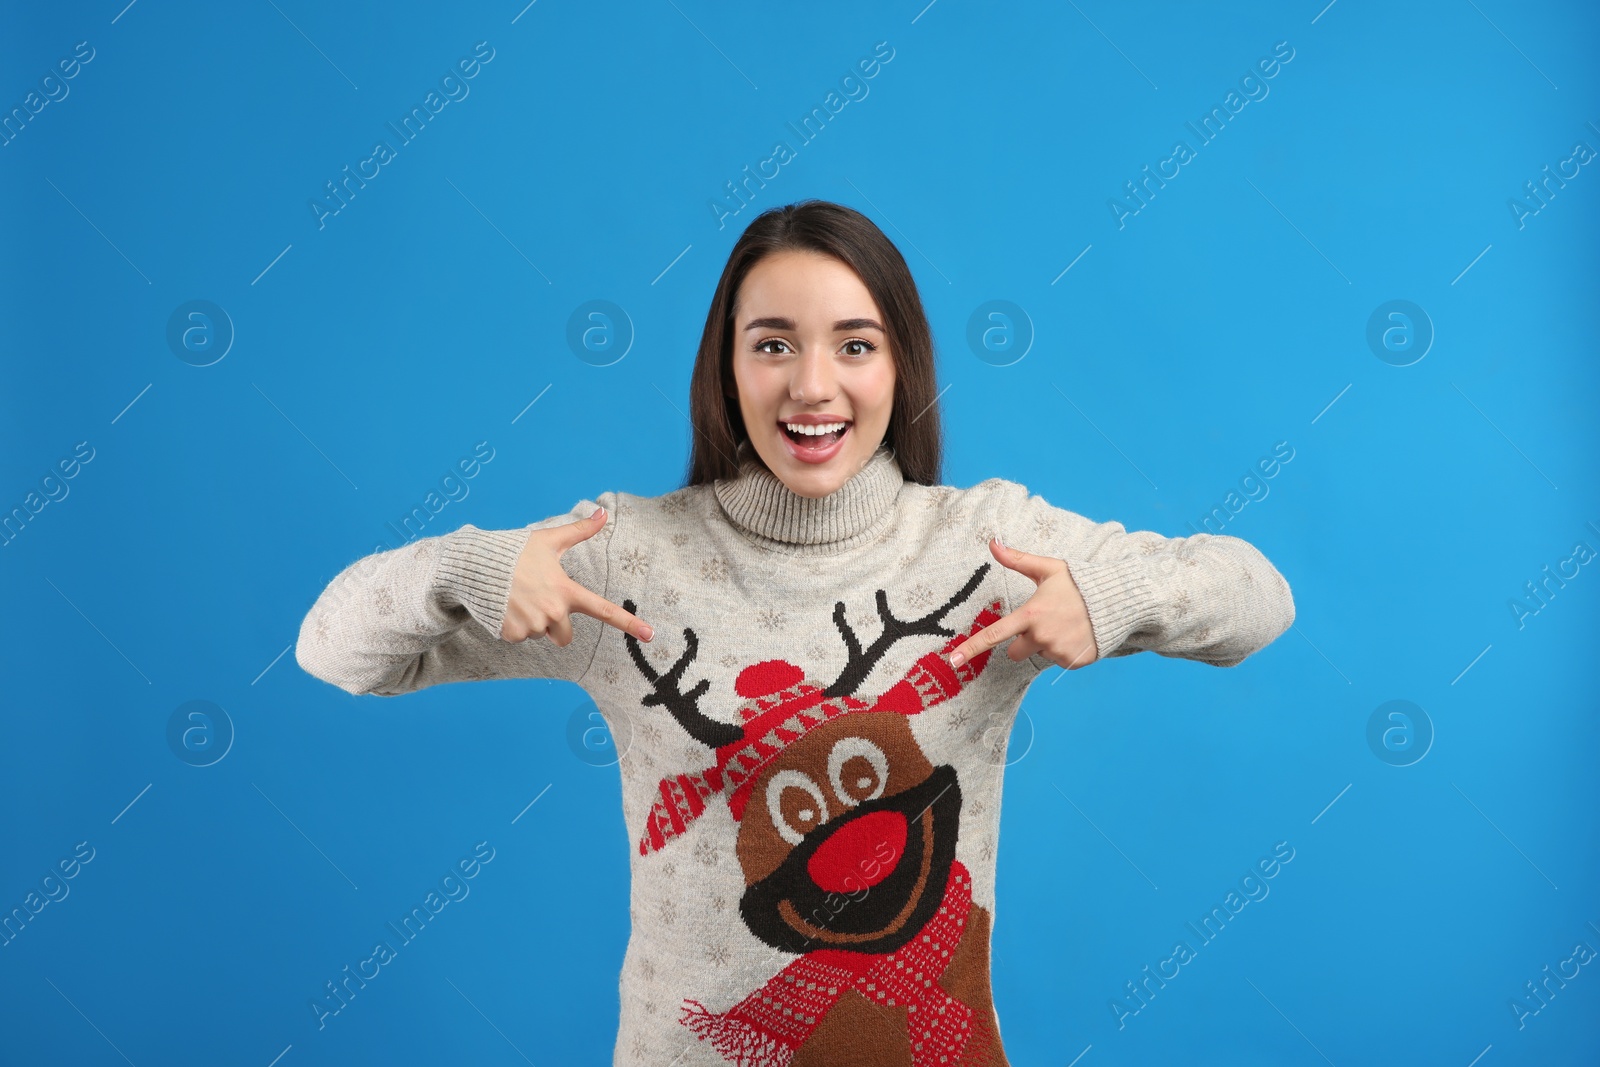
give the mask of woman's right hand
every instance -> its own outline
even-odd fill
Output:
[[[632,614],[572,580],[559,564],[560,557],[567,549],[597,533],[605,525],[606,513],[601,507],[586,519],[533,531],[518,558],[500,635],[509,642],[520,642],[534,636],[546,636],[559,647],[565,647],[574,639],[569,615],[580,612],[648,642],[654,634],[652,628]]]

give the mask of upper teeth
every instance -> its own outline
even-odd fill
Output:
[[[786,428],[792,432],[809,435],[816,435],[834,432],[843,429],[849,423],[841,422],[819,424],[805,424],[785,423]]]

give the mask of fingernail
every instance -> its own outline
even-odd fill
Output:
[[[653,639],[653,628],[648,625],[644,625],[641,629],[642,638],[647,642]]]
[[[965,656],[959,652],[954,652],[950,658],[951,667],[959,667],[965,660]]]
[[[1003,543],[997,534],[994,539],[996,544],[1001,548],[1004,549],[1005,547]]]
[[[598,507],[594,513],[591,517],[598,516],[603,518],[606,513],[604,507]]]

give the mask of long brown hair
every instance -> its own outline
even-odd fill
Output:
[[[915,282],[900,252],[872,221],[852,208],[824,200],[810,199],[764,211],[750,223],[732,250],[711,301],[690,382],[690,417],[694,434],[685,487],[738,476],[737,449],[749,436],[743,424],[732,367],[733,311],[739,289],[749,271],[766,256],[783,250],[812,251],[830,256],[849,266],[859,277],[881,311],[896,373],[891,416],[885,436],[906,481],[932,486],[941,483],[942,445],[932,334]]]

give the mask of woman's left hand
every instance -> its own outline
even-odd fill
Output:
[[[1099,656],[1086,604],[1064,560],[1027,553],[1005,547],[997,538],[991,540],[991,552],[1002,565],[1021,573],[1038,585],[1033,595],[1016,610],[969,637],[952,652],[949,660],[954,667],[1015,635],[1006,655],[1018,662],[1038,652],[1065,669],[1076,669],[1097,661]]]

